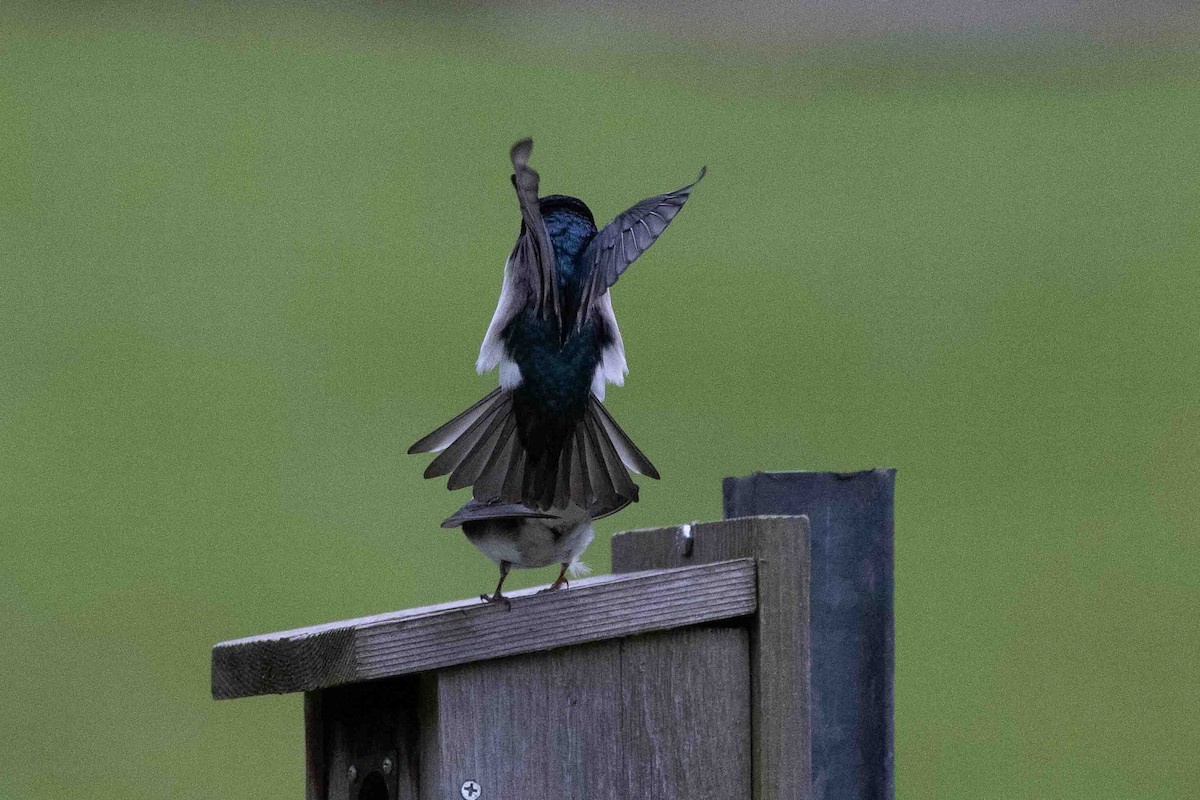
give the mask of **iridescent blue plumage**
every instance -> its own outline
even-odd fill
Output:
[[[531,306],[517,314],[502,334],[508,354],[520,369],[522,381],[515,391],[532,410],[555,416],[577,417],[586,405],[594,373],[605,345],[612,340],[612,334],[598,317],[587,321],[583,328],[563,340],[564,334],[572,332],[588,274],[587,266],[580,263],[580,256],[597,232],[590,213],[583,203],[573,198],[553,196],[541,200],[543,218],[554,250],[562,320],[545,319]]]
[[[517,434],[527,454],[528,481],[523,491],[537,498],[553,499],[564,445],[572,439],[588,405],[593,379],[605,348],[614,338],[601,316],[592,317],[577,329],[575,324],[590,273],[586,264],[580,262],[581,256],[597,232],[591,213],[580,200],[560,195],[540,199],[541,213],[549,239],[553,245],[561,318],[547,318],[531,305],[517,313],[502,334],[506,352],[520,370],[521,382],[511,390]]]
[[[409,448],[413,452],[440,452],[424,473],[429,477],[449,474],[449,489],[472,486],[475,503],[490,509],[497,504],[519,504],[540,513],[552,511],[561,517],[582,508],[590,519],[612,512],[639,498],[630,470],[656,479],[659,473],[602,406],[606,383],[622,384],[626,373],[624,350],[608,291],[621,274],[654,242],[686,202],[694,184],[640,201],[598,231],[589,208],[576,198],[559,195],[539,197],[539,175],[528,164],[532,143],[523,139],[509,153],[514,169],[512,180],[521,213],[521,231],[506,265],[499,303],[481,347],[477,371],[499,370],[500,388]]]

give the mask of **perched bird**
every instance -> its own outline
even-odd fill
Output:
[[[594,537],[593,521],[623,508],[626,503],[611,509],[591,509],[569,508],[558,514],[536,511],[522,504],[495,503],[487,504],[472,500],[441,524],[445,528],[462,527],[468,540],[500,567],[500,577],[494,595],[480,595],[485,602],[505,602],[502,587],[510,568],[536,568],[558,563],[562,565],[558,577],[544,592],[554,591],[566,585],[568,570],[573,569],[586,573],[588,569],[578,560]]]
[[[591,522],[638,500],[638,489],[628,470],[657,479],[659,472],[603,407],[606,383],[621,385],[627,372],[624,348],[608,290],[621,274],[654,242],[684,205],[697,181],[678,190],[643,200],[598,231],[591,211],[580,199],[561,195],[538,197],[539,175],[528,164],[533,141],[525,139],[513,146],[510,156],[521,217],[520,233],[505,266],[499,302],[482,344],[476,367],[480,374],[499,368],[499,388],[409,448],[410,453],[439,452],[424,474],[426,478],[449,474],[449,489],[473,486],[473,499],[442,524],[447,527],[462,526],[469,540],[500,565],[501,580],[490,600],[503,600],[501,586],[510,567],[536,567],[558,562],[564,567],[551,589],[563,586],[567,569],[593,538]]]

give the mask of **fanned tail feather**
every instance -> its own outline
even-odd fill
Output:
[[[466,410],[415,443],[408,450],[408,454],[442,451],[459,437],[486,412],[491,408],[504,391],[498,387]]]
[[[446,445],[425,471],[424,476],[430,478],[450,473],[474,453],[478,444],[492,435],[497,427],[502,424],[511,408],[511,398],[506,392],[494,396],[487,406],[474,416],[474,421]],[[456,422],[452,420],[445,428]]]
[[[604,467],[603,473],[607,476],[607,485],[612,498],[628,498],[636,502],[638,498],[638,487],[632,480],[627,470],[621,461],[613,445],[595,415],[589,415],[585,420],[589,435],[597,450]]]
[[[448,488],[454,490],[473,485],[481,476],[498,444],[504,431],[504,426],[509,406],[497,407],[496,413],[490,418],[487,430],[469,449],[450,473]]]
[[[505,419],[499,438],[479,477],[473,485],[473,498],[481,502],[522,502],[519,496],[504,496],[504,488],[508,472],[517,461],[516,454],[521,445],[516,434],[516,417],[509,413]]]
[[[589,411],[596,415],[615,448],[625,466],[638,473],[654,479],[659,479],[660,475],[655,467],[619,426],[600,401],[593,396],[589,397]]]
[[[521,504],[535,511],[573,507],[587,508],[594,517],[603,516],[638,500],[639,489],[630,476],[629,469],[656,479],[660,474],[593,395],[576,425],[550,441],[539,442],[538,452],[531,452],[522,440],[522,425],[518,420],[511,391],[498,389],[414,445],[409,452],[441,451],[425,471],[426,478],[447,475],[450,490],[472,486],[475,504]]]

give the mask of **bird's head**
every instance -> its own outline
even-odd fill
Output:
[[[546,227],[547,232],[557,249],[574,255],[582,251],[594,236],[597,230],[592,213],[584,202],[576,198],[563,195],[552,195],[539,199],[540,210]]]

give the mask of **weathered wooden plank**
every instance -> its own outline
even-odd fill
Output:
[[[684,797],[699,800],[745,797],[750,785],[750,718],[748,632],[742,627],[694,627],[461,666],[426,674],[427,700],[422,707],[422,797],[449,797],[473,780],[485,798],[578,798],[582,800],[627,800],[631,798]]]
[[[352,629],[326,628],[306,635],[282,636],[266,646],[247,640],[219,644],[214,647],[212,658],[212,695],[216,699],[309,690],[354,681],[356,674],[353,646],[355,637]]]
[[[751,661],[753,800],[808,800],[811,794],[811,754],[809,688],[810,662],[808,597],[810,581],[808,521],[805,517],[751,517],[688,526],[628,532],[613,537],[613,572],[619,572],[751,558],[757,563],[758,610],[751,628],[750,657]]]
[[[622,750],[626,788],[618,796],[626,798],[688,798],[692,800],[723,800],[746,797],[751,784],[749,635],[743,627],[717,628],[692,628],[627,639],[622,641],[622,735],[618,747]]]
[[[467,600],[231,641],[216,645],[213,652],[212,691],[216,699],[316,689],[370,679],[407,674],[464,663],[748,615],[756,610],[755,565],[750,559],[581,580],[567,590],[538,596],[535,589],[513,593],[511,608]]]
[[[590,800],[625,797],[621,769],[620,712],[621,642],[616,640],[450,668],[427,677],[429,701],[423,706],[422,797],[457,797],[464,784],[475,782],[483,798],[574,798]]]
[[[757,514],[806,514],[811,520],[812,576],[811,603],[812,627],[812,731],[814,800],[885,800],[894,796],[893,719],[894,634],[893,595],[893,506],[895,470],[878,469],[852,473],[803,472],[761,473],[724,480],[725,516],[736,517]]]

